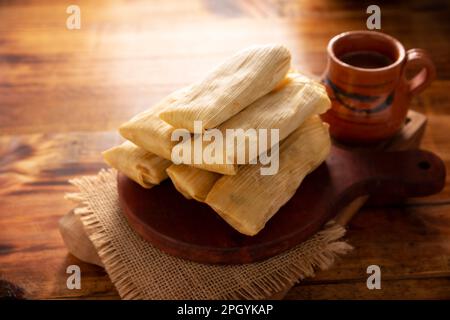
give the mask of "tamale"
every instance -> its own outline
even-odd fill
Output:
[[[198,201],[203,202],[216,181],[222,176],[219,174],[199,169],[185,165],[172,165],[166,170],[176,189],[188,199],[194,199]]]
[[[167,178],[166,170],[171,164],[171,162],[146,151],[131,142],[127,141],[119,145],[107,150],[102,153],[105,161],[112,167],[116,169],[145,188],[149,188]]]
[[[297,72],[290,72],[286,77],[285,85],[280,87],[260,98],[245,109],[222,124],[217,128],[225,138],[226,129],[234,129],[238,128],[244,130],[253,129],[257,130],[262,129],[279,129],[279,141],[283,140],[307,119],[313,115],[323,113],[330,107],[331,103],[327,95],[325,88],[319,83]],[[258,155],[269,150],[272,144],[260,145],[258,142],[259,137],[249,135],[233,144],[223,143],[223,150],[215,150],[220,153],[217,158],[222,159],[216,163],[209,164],[204,162],[199,164],[189,163],[195,167],[210,171],[228,175],[236,174],[238,161],[237,156],[239,149],[244,150],[245,156],[245,160],[244,164],[249,163]],[[249,152],[249,145],[252,143],[259,146],[257,154],[252,156]],[[202,139],[202,135],[198,135],[190,141],[184,141],[179,143],[191,143],[192,147],[189,149],[194,150],[194,139]],[[203,142],[203,149],[205,149],[211,142]],[[228,157],[232,154],[232,158]]]
[[[171,151],[173,147],[177,142],[171,140],[171,135],[174,129],[174,128],[159,118],[159,113],[167,108],[176,101],[178,97],[184,93],[190,87],[187,87],[174,92],[163,99],[158,103],[149,109],[138,114],[128,121],[120,126],[119,131],[123,137],[149,152],[153,153],[163,158],[170,160],[171,158]]]
[[[214,184],[205,201],[209,205],[228,223],[239,232],[251,236],[255,235],[264,227],[266,223],[295,193],[305,176],[312,171],[325,160],[330,151],[331,143],[328,131],[328,125],[322,122],[318,116],[313,116],[306,121],[280,144],[279,170],[277,174],[269,176],[260,175],[259,169],[260,165],[246,165],[241,167],[237,175],[231,176],[223,176]]]
[[[202,129],[214,128],[245,108],[256,100],[274,89],[283,79],[289,70],[291,57],[288,49],[280,45],[263,45],[247,48],[237,53],[213,70],[202,80],[194,85],[179,99],[165,110],[160,113],[160,118],[176,128],[184,128],[194,133],[194,120],[202,120]]]

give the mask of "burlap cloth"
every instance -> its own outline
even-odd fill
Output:
[[[130,228],[119,207],[116,180],[116,172],[112,170],[101,170],[97,176],[85,176],[70,181],[80,192],[67,194],[66,197],[80,204],[74,213],[80,216],[87,234],[94,245],[105,268],[121,297],[127,299],[263,299],[288,288],[301,279],[313,276],[315,269],[326,269],[332,265],[337,255],[346,254],[352,247],[343,241],[338,241],[346,232],[342,226],[329,224],[324,229],[305,242],[287,252],[262,262],[242,265],[207,265],[184,260],[165,254],[142,239]]]

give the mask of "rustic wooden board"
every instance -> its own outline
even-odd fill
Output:
[[[323,0],[311,1],[219,1],[116,1],[107,3],[91,0],[77,0],[82,10],[82,30],[69,31],[64,27],[66,3],[44,0],[2,3],[0,13],[0,228],[0,288],[7,287],[5,280],[22,289],[26,298],[118,298],[108,276],[101,268],[84,263],[68,254],[58,231],[58,220],[74,206],[62,198],[64,192],[76,191],[66,180],[82,174],[94,174],[104,165],[99,152],[120,142],[114,132],[119,124],[135,113],[143,110],[172,90],[197,79],[213,65],[234,51],[250,44],[266,42],[284,42],[294,53],[294,66],[319,74],[325,69],[325,49],[328,39],[338,32],[365,28],[366,5],[358,1],[347,2]],[[416,201],[407,207],[365,208],[350,222],[347,239],[357,249],[326,272],[319,272],[314,279],[293,289],[288,298],[363,298],[383,297],[450,298],[448,287],[450,252],[450,178],[440,194]],[[438,77],[431,87],[412,101],[412,108],[426,114],[429,121],[421,147],[439,155],[450,169],[450,141],[448,131],[450,124],[450,64],[448,59],[450,26],[448,0],[420,1],[382,3],[382,30],[400,39],[407,48],[422,47],[430,51],[438,68]],[[369,264],[378,264],[389,283],[378,292],[364,289]],[[82,290],[68,290],[65,286],[66,277],[65,268],[71,264],[79,264],[83,273]],[[336,284],[337,290],[323,290],[323,282]]]
[[[349,151],[333,146],[330,154],[324,163],[306,177],[295,194],[275,215],[257,235],[251,237],[241,234],[228,225],[206,204],[184,198],[168,180],[151,189],[145,189],[124,175],[119,173],[118,178],[119,201],[125,215],[133,229],[156,247],[174,256],[202,263],[237,264],[257,262],[274,256],[294,247],[307,239],[317,232],[343,208],[359,197],[366,195],[374,195],[383,200],[425,196],[440,192],[444,186],[446,173],[444,164],[439,158],[428,152],[416,150],[393,152],[367,151]]]

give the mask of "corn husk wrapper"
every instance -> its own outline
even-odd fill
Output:
[[[128,141],[127,141],[120,145],[107,150],[102,153],[105,161],[112,167],[116,169],[145,188],[151,188],[153,185],[158,184],[162,181],[167,178],[166,170],[171,164],[171,162],[145,150]]]
[[[172,165],[166,170],[176,189],[188,199],[194,199],[201,202],[205,200],[207,195],[215,183],[222,175],[215,173],[199,169],[185,165]]]
[[[323,113],[328,110],[331,104],[325,89],[321,84],[297,72],[290,72],[287,77],[284,85],[257,100],[245,109],[222,124],[217,128],[225,138],[226,129],[242,129],[245,131],[249,129],[267,129],[269,134],[270,129],[279,129],[279,141],[272,141],[267,143],[264,148],[258,148],[257,155],[270,150],[271,146],[283,140],[304,122],[305,120],[313,115]],[[255,159],[255,155],[251,156],[249,149],[249,142],[259,146],[258,139],[258,135],[248,136],[239,142],[237,140],[233,147],[229,147],[224,140],[223,149],[215,150],[219,153],[217,163],[209,164],[204,162],[200,164],[190,163],[195,167],[210,171],[228,175],[232,175],[236,174],[238,167],[237,150],[245,150],[245,159],[243,164],[248,164],[250,161]],[[179,143],[191,143],[191,150],[194,150],[194,139],[202,139],[202,136],[196,135],[196,137],[190,141],[184,141]],[[203,141],[203,149],[207,147],[211,142]]]
[[[279,45],[266,45],[262,46],[254,46],[243,50],[234,55],[212,71],[201,81],[195,84],[178,100],[160,114],[162,120],[177,128],[184,128],[194,133],[194,120],[202,120],[203,129],[214,128],[230,118],[264,95],[273,90],[285,76],[289,70],[291,57],[288,49]]]
[[[322,122],[317,115],[309,119],[290,135],[280,144],[279,170],[277,174],[269,176],[261,176],[259,170],[262,165],[247,165],[240,168],[238,174],[233,176],[222,176],[215,184],[209,193],[205,202],[209,205],[228,223],[239,232],[252,236],[256,234],[264,227],[266,223],[295,193],[306,175],[312,171],[325,160],[330,151],[331,143],[328,131],[328,125]]]
[[[187,87],[176,91],[166,97],[149,109],[138,114],[128,121],[120,126],[119,131],[123,137],[149,152],[153,153],[168,160],[171,160],[171,153],[173,146],[177,144],[177,141],[171,141],[171,135],[175,128],[165,122],[159,118],[159,114],[166,109],[176,101],[180,95],[183,95],[185,91],[189,90],[189,87]]]

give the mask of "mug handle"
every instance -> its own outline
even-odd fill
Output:
[[[416,64],[422,66],[422,68],[411,80],[407,80],[409,88],[409,93],[412,95],[417,95],[430,85],[436,76],[436,71],[435,66],[433,62],[428,54],[425,50],[415,48],[407,51],[406,56],[406,62],[404,70],[409,66]]]

